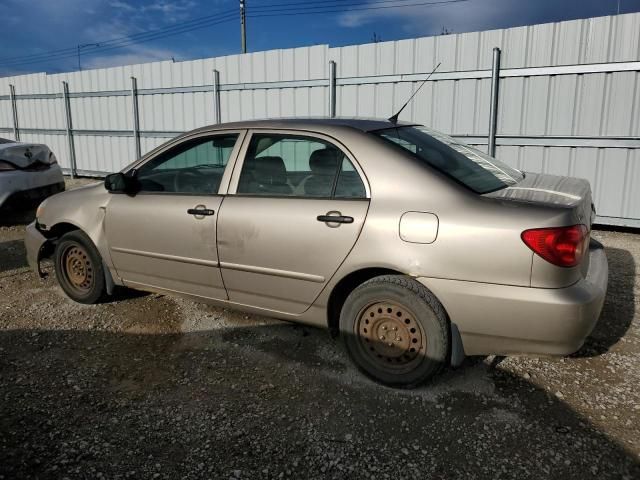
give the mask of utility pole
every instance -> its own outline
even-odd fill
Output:
[[[240,0],[240,13],[241,35],[241,53],[246,53],[246,29],[245,0]]]

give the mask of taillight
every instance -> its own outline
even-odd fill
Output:
[[[16,169],[14,165],[8,162],[0,160],[0,171],[16,170],[14,169]]]
[[[578,265],[581,261],[588,244],[588,228],[584,225],[572,225],[574,226],[532,229],[522,232],[521,237],[525,244],[538,255],[552,264],[563,267],[572,267]]]

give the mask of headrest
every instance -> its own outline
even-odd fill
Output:
[[[309,159],[309,164],[311,171],[315,174],[335,174],[338,167],[338,161],[342,158],[342,154],[336,149],[324,148],[312,152]]]
[[[277,184],[286,183],[287,178],[285,165],[283,160],[281,157],[273,156],[267,156],[263,157],[259,157],[255,159],[255,177],[260,182],[265,181],[272,184]]]

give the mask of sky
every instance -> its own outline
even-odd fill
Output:
[[[172,59],[177,61],[241,53],[239,0],[0,0],[0,76],[37,72],[57,73],[79,69],[77,51],[80,44],[81,68],[88,69]],[[322,44],[337,46],[451,33],[459,33],[640,11],[640,0],[273,0],[246,0],[247,48],[248,52]]]

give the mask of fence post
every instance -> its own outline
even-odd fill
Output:
[[[488,144],[488,154],[491,156],[495,156],[496,144],[496,137],[498,114],[499,83],[500,67],[500,60],[501,50],[497,47],[493,47],[493,54],[492,73],[491,82],[490,115],[489,123]]]
[[[132,102],[133,136],[135,152],[135,156],[136,160],[141,158],[140,130],[139,125],[138,91],[137,86],[137,81],[136,77],[131,76],[131,94]]]
[[[329,64],[329,118],[335,118],[336,114],[336,65],[335,61],[330,61]]]
[[[15,86],[11,84],[9,85],[10,91],[10,98],[12,107],[13,117],[13,127],[14,139],[19,142],[20,140],[17,105],[16,101]]]
[[[70,105],[69,90],[68,84],[66,81],[62,81],[63,89],[63,96],[66,118],[66,131],[69,149],[70,160],[71,166],[71,177],[74,178],[77,176],[77,168],[76,161],[75,148],[73,136],[72,123],[72,117]]]
[[[214,122],[217,124],[221,123],[221,111],[220,88],[220,76],[219,71],[214,69],[213,72],[213,77],[214,99]]]

